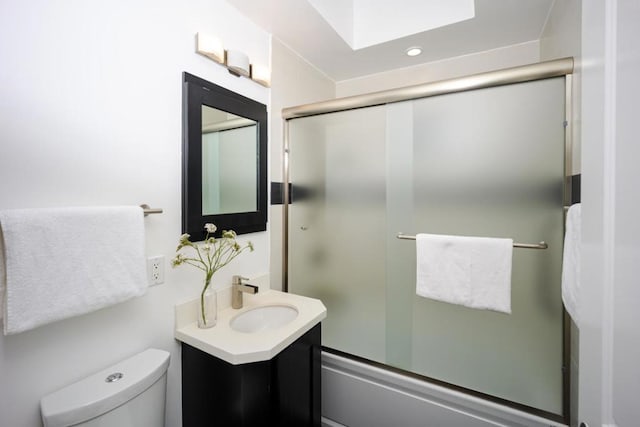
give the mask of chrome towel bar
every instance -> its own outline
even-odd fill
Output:
[[[547,249],[548,245],[546,242],[542,241],[536,244],[517,243],[513,243],[513,248],[539,249]],[[398,233],[395,237],[399,239],[410,240],[415,240],[416,236],[409,235],[405,235],[402,233]]]
[[[150,206],[146,204],[143,204],[139,206],[143,209],[144,215],[145,217],[149,215],[150,214],[158,214],[163,213],[163,209],[161,208],[150,208]]]

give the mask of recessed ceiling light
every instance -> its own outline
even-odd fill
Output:
[[[406,54],[411,57],[419,55],[422,53],[422,49],[419,47],[411,47],[406,50]]]

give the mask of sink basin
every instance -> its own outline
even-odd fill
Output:
[[[291,306],[285,305],[266,305],[254,308],[237,315],[230,320],[230,327],[234,330],[241,332],[252,333],[268,330],[276,329],[285,325],[294,320],[298,315],[297,309]]]

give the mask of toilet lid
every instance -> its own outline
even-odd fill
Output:
[[[149,349],[103,370],[91,376],[48,395],[41,399],[41,413],[45,427],[52,427],[73,425],[101,415],[129,401],[147,389],[165,374],[169,364],[170,355],[167,351],[155,349]]]

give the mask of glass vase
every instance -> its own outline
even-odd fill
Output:
[[[206,286],[200,296],[198,307],[198,328],[209,328],[215,326],[217,315],[217,292],[210,286]]]

